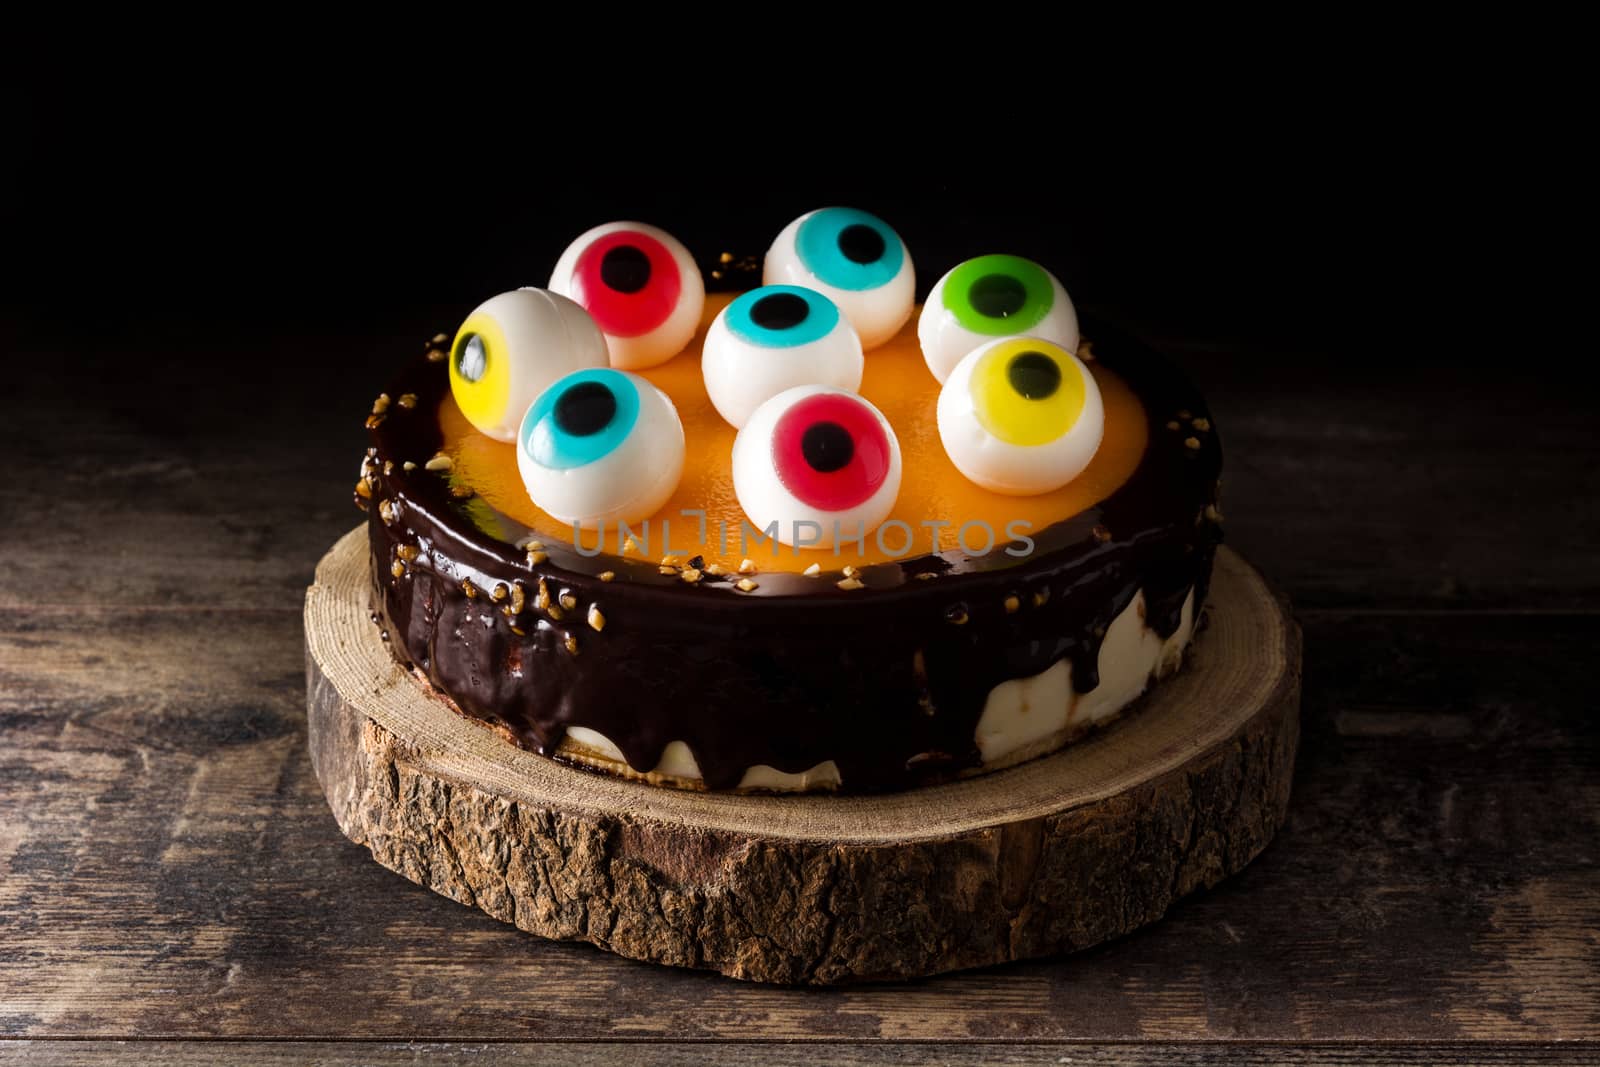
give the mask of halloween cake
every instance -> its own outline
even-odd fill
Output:
[[[1204,601],[1221,520],[1216,505],[1221,451],[1208,409],[1189,382],[1155,353],[1093,322],[1084,332],[1062,283],[1037,262],[991,253],[951,266],[918,307],[911,250],[881,218],[849,208],[826,208],[795,219],[766,252],[760,287],[708,296],[697,260],[669,233],[637,222],[608,223],[580,235],[557,263],[547,285],[495,295],[401,369],[373,406],[355,501],[369,512],[374,622],[422,688],[516,744],[561,761],[670,786],[722,790],[883,792],[994,770],[1051,752],[1128,711],[1150,684],[1179,667]]]

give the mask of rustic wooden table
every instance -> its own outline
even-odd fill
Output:
[[[1593,1062],[1600,1057],[1600,755],[1590,656],[1600,638],[1600,473],[1594,417],[1559,390],[1468,369],[1376,373],[1342,353],[1217,350],[1162,338],[1210,394],[1225,441],[1227,538],[1293,598],[1305,632],[1304,732],[1289,821],[1274,843],[1248,870],[1139,933],[1075,957],[898,985],[818,991],[766,987],[625,961],[589,947],[539,941],[391,875],[338,833],[306,757],[301,598],[317,558],[359,518],[348,501],[375,383],[439,323],[419,316],[386,335],[185,333],[71,346],[43,330],[6,333],[8,384],[0,439],[0,1059],[45,1062],[589,1062],[1140,1063],[1164,1054],[1184,1063]]]

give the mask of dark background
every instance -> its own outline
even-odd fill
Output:
[[[875,211],[902,231],[916,259],[923,290],[958,260],[990,250],[1025,253],[1057,271],[1078,303],[1154,333],[1210,342],[1353,347],[1405,350],[1408,361],[1433,358],[1450,321],[1436,305],[1450,299],[1462,248],[1484,248],[1502,224],[1461,203],[1488,178],[1482,163],[1456,167],[1473,116],[1353,99],[1338,82],[1303,88],[1289,101],[1268,83],[1199,97],[1188,91],[1118,109],[1070,108],[1004,122],[984,113],[943,113],[909,93],[860,112],[814,105],[785,116],[665,110],[634,122],[594,106],[573,113],[540,101],[469,107],[423,92],[298,95],[284,86],[244,93],[186,81],[167,89],[78,83],[60,76],[26,89],[13,115],[5,206],[9,242],[7,302],[47,329],[103,337],[157,329],[175,341],[200,328],[224,348],[229,333],[326,327],[344,329],[453,326],[478,300],[515,285],[542,284],[564,243],[594,223],[633,216],[666,227],[706,259],[724,250],[759,255],[785,222],[809,208],[841,202]]]

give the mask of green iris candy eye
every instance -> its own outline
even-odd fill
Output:
[[[926,363],[941,383],[967,353],[986,342],[1005,337],[1028,336],[1050,341],[1069,351],[1075,351],[1079,341],[1076,312],[1060,281],[1039,264],[1018,256],[996,254],[977,257],[957,265],[936,283],[918,320],[918,336]]]

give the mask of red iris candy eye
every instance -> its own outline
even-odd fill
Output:
[[[855,394],[832,386],[808,385],[784,390],[756,408],[735,439],[732,458],[733,485],[742,510],[757,529],[772,532],[778,542],[789,546],[827,548],[864,537],[887,519],[899,494],[903,466],[898,442],[889,423],[873,405]]]
[[[696,264],[682,243],[661,229],[638,222],[613,222],[589,230],[570,244],[556,264],[548,288],[573,300],[587,311],[606,337],[611,366],[631,371],[661,364],[683,350],[696,332],[704,305],[704,284]]]
[[[664,324],[681,297],[682,277],[667,247],[646,233],[618,229],[595,240],[579,255],[572,279],[573,298],[588,311],[605,333],[620,337],[638,337]]]
[[[778,420],[772,438],[773,465],[781,482],[800,502],[826,511],[842,511],[867,501],[883,485],[890,467],[890,445],[879,416],[856,397],[822,392],[805,398],[791,406]]]

